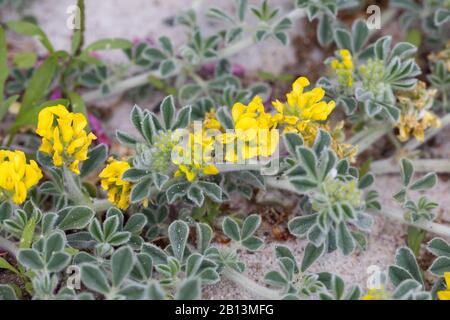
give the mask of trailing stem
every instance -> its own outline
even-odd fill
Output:
[[[17,250],[17,249],[16,245],[12,242],[0,236],[0,248],[10,253],[14,256],[16,256]]]
[[[63,167],[65,185],[67,189],[67,193],[70,199],[77,205],[84,205],[94,209],[93,204],[89,197],[84,194],[81,189],[80,186],[75,180],[74,176],[71,171],[67,167]]]
[[[282,297],[278,291],[262,286],[240,273],[233,269],[229,268],[225,268],[222,274],[224,277],[239,285],[243,288],[251,292],[255,295],[262,298],[270,300],[280,300]]]
[[[382,210],[373,213],[376,214],[380,213],[386,217],[396,220],[405,224],[419,228],[435,234],[441,236],[450,238],[450,226],[445,225],[433,222],[424,221],[416,223],[410,222],[404,219],[403,213],[397,209],[389,206],[383,206]],[[284,190],[298,194],[295,188],[291,185],[287,179],[282,179],[266,178],[266,186],[270,187]]]
[[[424,173],[432,171],[438,173],[450,173],[450,160],[446,159],[412,159],[410,160],[413,165],[416,172],[424,172]],[[371,164],[371,172],[375,174],[380,174],[399,173],[399,166],[398,162],[393,159],[385,159],[376,161]]]

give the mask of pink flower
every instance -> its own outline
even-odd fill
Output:
[[[93,114],[89,113],[88,114],[88,120],[92,131],[97,137],[97,138],[96,142],[105,144],[109,147],[111,147],[111,140],[105,131],[102,124]]]

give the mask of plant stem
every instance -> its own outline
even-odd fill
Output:
[[[439,173],[450,173],[450,160],[446,159],[413,159],[409,161],[413,163],[414,168],[416,172],[428,172],[433,171]],[[394,159],[384,159],[376,161],[371,164],[371,172],[375,174],[399,173],[400,166],[397,161],[394,161]]]
[[[0,248],[10,253],[15,257],[17,253],[17,248],[15,244],[9,240],[6,239],[0,236]]]
[[[94,211],[98,213],[98,212],[102,212],[106,211],[113,206],[109,200],[105,199],[94,199],[93,204]]]
[[[422,229],[440,236],[446,237],[450,238],[450,226],[437,223],[431,222],[426,221],[417,223],[410,222],[404,219],[402,212],[395,208],[388,206],[383,206],[383,209],[374,213],[380,213],[387,217],[401,222],[407,225],[413,226]],[[266,185],[271,187],[280,189],[298,194],[300,194],[289,182],[287,179],[281,179],[277,180],[270,177],[266,179]]]
[[[257,296],[270,300],[280,300],[282,297],[278,291],[270,289],[264,286],[260,285],[247,277],[233,269],[229,268],[225,268],[222,274],[224,277],[239,285],[243,288],[251,292]]]
[[[128,90],[148,83],[148,78],[151,76],[161,76],[158,70],[151,70],[131,77],[113,85],[109,93],[105,95],[100,89],[85,93],[82,97],[86,103],[90,103],[100,98],[114,95],[122,93]],[[216,57],[205,60],[205,64],[221,60],[221,59],[229,57],[251,46],[254,42],[254,37],[249,36],[220,51]],[[290,19],[296,19],[304,16],[305,12],[303,9],[297,8],[279,19],[274,23],[277,23],[286,17]]]
[[[374,125],[367,128],[359,132],[348,140],[348,143],[354,145],[358,147],[357,154],[361,153],[367,149],[374,143],[378,140],[383,136],[391,131],[393,126],[389,125]]]
[[[65,184],[65,185],[67,189],[67,193],[71,200],[77,205],[84,205],[89,207],[94,210],[93,204],[89,197],[84,194],[80,188],[79,184],[76,182],[73,174],[70,170],[70,169],[65,166],[64,165],[63,169]]]
[[[380,212],[385,216],[394,220],[396,220],[410,226],[413,226],[418,228],[440,236],[450,238],[450,226],[442,224],[429,221],[417,222],[416,223],[410,222],[404,219],[402,212],[395,208],[388,206],[383,206],[383,208]]]

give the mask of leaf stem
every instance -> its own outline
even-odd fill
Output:
[[[450,173],[450,160],[446,159],[410,159],[413,165],[416,172],[428,172],[433,171],[439,173]],[[371,172],[375,174],[380,174],[399,173],[400,166],[398,162],[391,158],[385,159],[376,161],[371,164]]]
[[[8,240],[5,238],[0,236],[0,248],[1,248],[10,253],[15,257],[17,253],[17,249],[18,250],[15,244],[9,240]]]
[[[272,300],[279,300],[282,298],[281,294],[277,291],[266,287],[259,284],[233,269],[226,267],[222,274],[224,277],[239,285],[243,288],[251,292],[257,296],[265,299]]]
[[[67,189],[67,193],[71,200],[77,205],[85,205],[92,209],[94,209],[93,203],[92,202],[90,198],[82,192],[80,185],[76,182],[73,174],[70,170],[70,169],[65,166],[64,165],[63,170],[65,185]]]

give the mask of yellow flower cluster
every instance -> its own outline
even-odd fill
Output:
[[[437,297],[438,295],[439,300],[450,300],[450,272],[445,272],[444,275],[445,280],[447,288],[447,290],[437,292]]]
[[[87,159],[88,149],[91,143],[97,137],[92,133],[88,133],[84,130],[87,125],[87,121],[85,117],[82,113],[73,113],[68,111],[65,106],[60,105],[45,108],[39,113],[36,133],[42,137],[42,143],[39,151],[52,156],[54,165],[58,167],[66,165],[74,172],[79,174],[79,162]]]
[[[424,141],[424,133],[426,129],[430,127],[437,128],[441,126],[440,120],[433,112],[429,111],[433,103],[434,98],[436,94],[436,89],[427,89],[424,82],[419,81],[413,91],[401,93],[398,96],[399,105],[401,112],[399,121],[396,125],[399,131],[398,137],[400,141],[407,141],[410,137],[411,133],[419,141]]]
[[[188,181],[193,181],[199,173],[206,175],[215,175],[219,172],[217,168],[213,163],[214,138],[207,135],[205,131],[203,130],[193,133],[190,132],[185,146],[178,145],[174,147],[172,155],[172,163],[178,166],[178,170],[175,172],[175,176],[185,176]]]
[[[101,179],[101,185],[103,189],[107,191],[108,195],[108,200],[119,208],[124,210],[129,207],[130,199],[130,194],[132,186],[130,182],[122,180],[123,173],[130,168],[129,162],[123,161],[118,161],[111,158],[108,161],[109,163],[102,171],[99,176]]]
[[[224,133],[220,138],[221,142],[225,145],[226,149],[225,154],[225,161],[234,163],[260,156],[263,157],[270,157],[275,151],[278,145],[279,139],[278,130],[275,130],[278,122],[279,116],[273,116],[265,111],[261,98],[256,95],[249,104],[245,105],[239,102],[234,104],[232,108],[232,118],[234,122],[234,133]]]
[[[365,300],[388,300],[392,297],[391,296],[389,292],[385,290],[384,286],[380,287],[382,288],[375,288],[369,289],[368,293],[360,299]]]
[[[347,49],[341,49],[339,52],[339,59],[333,59],[331,62],[331,67],[336,73],[338,77],[338,82],[344,86],[351,87],[353,86],[353,76],[354,66],[351,54]]]
[[[3,201],[11,199],[16,204],[22,204],[26,199],[28,189],[37,184],[42,177],[42,173],[36,162],[31,160],[28,164],[25,155],[22,151],[18,151],[0,150],[0,201]]]
[[[278,100],[274,101],[273,105],[279,113],[274,116],[280,125],[284,125],[284,129],[283,133],[292,131],[300,133],[308,145],[312,144],[315,138],[317,130],[319,126],[318,122],[326,120],[335,107],[335,101],[326,102],[322,100],[325,96],[325,92],[322,88],[318,87],[304,93],[304,88],[310,85],[309,80],[305,77],[299,77],[293,84],[291,92],[287,94],[287,102],[283,103]]]

